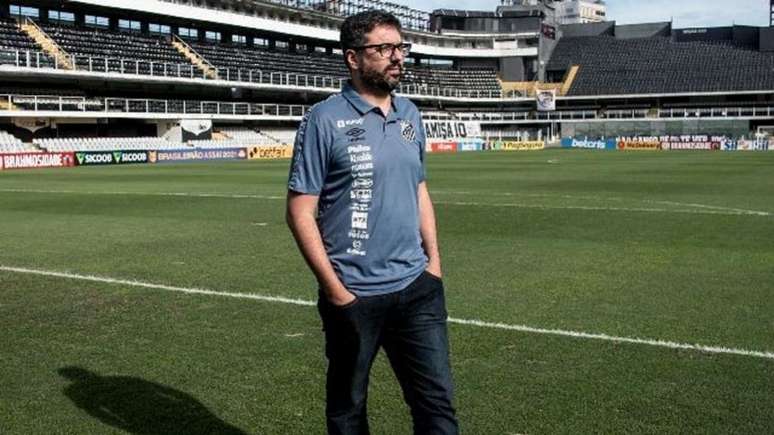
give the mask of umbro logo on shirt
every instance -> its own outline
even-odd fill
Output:
[[[367,131],[361,128],[360,128],[355,128],[348,130],[345,134],[350,137],[349,141],[350,143],[362,141],[364,140],[364,136],[363,136],[366,132]]]

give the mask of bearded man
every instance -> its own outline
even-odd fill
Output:
[[[452,404],[453,388],[449,357],[445,299],[433,206],[426,186],[424,163],[425,135],[420,113],[412,102],[393,93],[400,81],[411,46],[403,41],[400,22],[391,14],[381,11],[367,11],[346,18],[339,33],[344,59],[351,77],[341,92],[312,107],[299,126],[289,176],[286,218],[299,248],[319,284],[318,307],[325,333],[325,354],[328,360],[326,388],[326,415],[328,434],[368,434],[367,395],[370,368],[379,349],[383,348],[398,379],[411,413],[415,434],[458,434],[458,424]]]

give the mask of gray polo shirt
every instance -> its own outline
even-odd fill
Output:
[[[317,221],[326,251],[337,274],[347,288],[359,296],[377,295],[402,290],[425,270],[427,259],[420,242],[417,185],[425,179],[424,164],[425,135],[420,113],[414,104],[406,98],[393,95],[391,110],[385,118],[380,109],[363,100],[348,83],[341,92],[313,106],[303,119],[298,130],[290,171],[288,189],[299,193],[319,195]]]

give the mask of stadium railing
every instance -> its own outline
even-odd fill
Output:
[[[141,71],[150,71],[149,75],[179,78],[202,78],[201,71],[191,64],[174,64],[139,60],[78,56],[71,56],[74,65],[81,71],[98,72],[102,73],[107,72],[126,74],[141,74]],[[36,51],[0,50],[0,63],[18,67],[61,70],[57,62],[52,62],[51,57],[44,52]]]
[[[299,10],[317,12],[341,17],[345,17],[360,12],[373,9],[387,10],[397,16],[401,21],[402,26],[407,29],[424,32],[430,32],[430,12],[416,9],[394,3],[377,0],[342,0],[333,2],[329,1],[291,0],[265,0],[266,3],[287,7]],[[202,8],[225,10],[216,2],[204,2],[185,0],[163,0],[171,3],[186,4]],[[260,2],[255,2],[255,5],[260,5]],[[244,2],[248,5],[252,2]]]
[[[455,112],[450,115],[437,113],[423,114],[423,119],[430,120],[447,120],[451,119],[459,121],[501,122],[518,121],[549,120],[571,120],[594,119],[598,118],[598,112],[591,110],[586,110],[582,111],[566,111],[544,112],[521,111],[519,112]]]
[[[723,118],[740,117],[747,118],[751,117],[758,118],[763,117],[774,118],[774,107],[756,107],[721,107],[699,108],[680,108],[658,109],[658,116],[661,118],[704,118],[708,117],[715,118]]]
[[[310,106],[304,105],[261,104],[257,103],[185,100],[145,99],[123,98],[101,98],[25,95],[0,95],[0,102],[7,103],[6,107],[14,107],[16,111],[34,111],[109,113],[172,114],[179,115],[195,114],[282,117],[302,118]]]
[[[647,118],[649,114],[649,109],[607,109],[602,113],[605,118],[612,119],[632,119]]]
[[[208,80],[198,68],[191,64],[174,64],[139,60],[96,57],[72,56],[73,63],[78,66],[78,70],[97,73],[109,73],[143,75],[141,71],[149,71],[152,76],[161,77]],[[294,73],[268,72],[257,70],[227,68],[217,70],[217,79],[232,82],[253,83],[314,89],[327,91],[340,89],[346,80],[345,78]],[[523,96],[516,93],[503,93],[498,90],[486,90],[430,87],[425,85],[409,84],[401,84],[398,90],[400,94],[412,96],[478,99],[519,98]],[[50,57],[43,52],[12,50],[0,50],[0,63],[23,68],[48,69],[60,70],[56,62],[52,62]]]
[[[179,116],[204,114],[209,115],[286,117],[294,119],[301,119],[311,106],[241,102],[170,99],[154,99],[76,96],[0,94],[0,114],[19,111],[38,112],[42,111],[65,112],[156,114],[172,114]],[[561,110],[549,112],[528,111],[508,112],[491,112],[473,111],[445,112],[430,111],[422,114],[425,120],[451,120],[493,122],[510,122],[550,120],[564,121],[598,119],[616,120],[631,119],[651,119],[648,109],[620,109],[616,110]],[[743,107],[668,108],[652,111],[657,119],[713,118],[761,118],[774,119],[774,106],[751,106]]]
[[[649,119],[650,109],[618,109],[601,111],[591,110],[586,110],[542,112],[527,111],[513,112],[455,112],[451,113],[435,112],[423,112],[423,120],[444,120],[467,121],[494,122],[547,120],[565,120],[605,119],[612,120],[639,119]],[[731,118],[735,117],[750,118],[774,118],[774,107],[715,107],[711,108],[688,108],[658,109],[655,113],[657,118],[671,118],[680,119],[701,117],[702,118]]]

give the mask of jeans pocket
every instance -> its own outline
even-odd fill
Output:
[[[426,270],[425,269],[424,273],[428,278],[439,283],[443,283],[443,279],[442,278],[431,273]]]
[[[342,311],[348,311],[352,309],[357,305],[360,303],[360,297],[356,296],[355,297],[352,301],[351,301],[343,305],[337,305],[330,303],[326,298],[326,302],[333,310]]]

